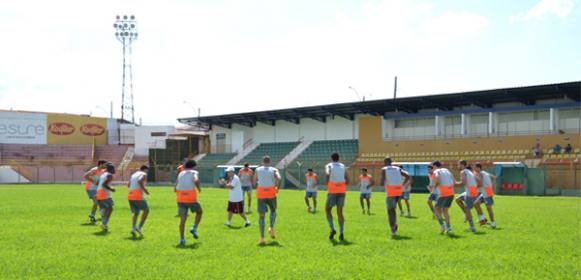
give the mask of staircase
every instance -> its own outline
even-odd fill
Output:
[[[127,167],[132,161],[135,154],[135,150],[134,147],[128,147],[118,167],[119,170],[123,170],[127,168]]]
[[[250,141],[247,146],[246,144],[242,151],[237,154],[237,155],[227,162],[227,165],[235,165],[259,146],[260,144],[253,141]]]
[[[281,169],[285,168],[288,165],[296,159],[299,155],[303,153],[303,151],[307,149],[313,142],[312,140],[305,140],[307,141],[303,141],[298,145],[286,156],[276,165],[276,168]]]
[[[298,179],[292,174],[289,172],[285,172],[285,179],[288,180],[291,185],[293,185],[298,188],[300,188],[300,184]]]
[[[194,155],[193,161],[194,159],[197,163],[198,162],[204,158],[207,154],[205,153],[201,154],[199,154],[195,156]]]

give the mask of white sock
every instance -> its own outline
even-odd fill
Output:
[[[486,219],[484,215],[479,215],[479,221],[481,221]]]

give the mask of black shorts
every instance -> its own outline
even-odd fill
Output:
[[[238,213],[236,214],[245,212],[244,211],[244,202],[242,201],[238,202],[228,202],[227,212]]]

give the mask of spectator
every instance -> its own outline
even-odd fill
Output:
[[[570,143],[568,143],[566,147],[564,149],[564,153],[569,154],[572,152],[572,147]]]
[[[558,153],[562,153],[561,152],[562,147],[558,144],[556,144],[553,148],[553,153],[560,154]]]
[[[540,157],[541,153],[540,145],[538,142],[532,149],[532,153],[533,157]]]

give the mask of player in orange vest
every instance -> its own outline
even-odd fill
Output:
[[[240,182],[242,186],[243,196],[245,192],[247,196],[248,205],[246,211],[246,213],[250,213],[251,211],[252,193],[252,184],[253,172],[248,163],[244,163],[244,168],[240,169],[238,176],[240,180]]]
[[[326,165],[325,169],[326,171],[326,178],[328,190],[326,205],[326,214],[330,229],[329,239],[333,241],[336,234],[332,213],[332,210],[336,205],[337,209],[338,222],[340,229],[339,236],[339,240],[344,241],[344,222],[343,209],[345,201],[347,185],[349,184],[349,175],[344,164],[339,162],[339,154],[334,152],[331,156],[332,162]]]
[[[384,160],[384,167],[382,168],[381,179],[381,185],[385,187],[386,191],[386,199],[388,218],[390,226],[392,238],[395,238],[398,228],[396,210],[396,206],[402,195],[404,186],[406,184],[412,179],[407,173],[402,171],[399,167],[393,166],[391,158],[387,157]]]
[[[115,167],[110,163],[106,163],[106,171],[101,175],[99,179],[99,183],[96,196],[99,207],[102,211],[102,229],[107,232],[109,228],[108,225],[113,209],[114,203],[112,199],[112,192],[115,192],[115,188],[112,186],[113,174],[115,174]]]
[[[409,201],[411,192],[412,180],[410,180],[404,185],[403,190],[403,192],[401,197],[402,198],[397,201],[400,212],[400,216],[404,217],[404,213],[401,202],[403,199],[405,203],[407,208],[407,217],[411,217],[411,213]],[[399,166],[402,172],[408,174],[409,176],[409,173],[401,166]]]
[[[441,227],[441,233],[452,234],[449,212],[449,208],[454,200],[454,187],[455,181],[453,176],[451,172],[447,169],[442,167],[442,164],[438,161],[436,161],[431,164],[434,168],[434,182],[435,192],[437,196],[435,211],[439,223]]]
[[[92,201],[93,203],[89,217],[91,222],[94,223],[96,222],[95,214],[98,206],[96,197],[99,180],[100,175],[105,172],[105,166],[107,162],[106,160],[99,160],[96,167],[92,168],[83,175],[83,178],[85,182],[85,188],[88,196]]]
[[[437,198],[435,187],[435,180],[434,169],[433,165],[429,164],[427,168],[428,168],[428,172],[429,182],[427,188],[430,194],[429,195],[427,203],[433,215],[433,219],[437,219],[433,203]]]
[[[481,225],[485,225],[487,221],[481,210],[481,203],[484,202],[486,206],[490,221],[490,225],[493,229],[496,228],[495,218],[492,207],[494,203],[493,197],[494,195],[494,185],[497,177],[483,170],[481,163],[475,163],[475,173],[478,178],[480,178],[479,182],[480,192],[481,193],[476,202],[474,207],[479,214],[479,221]]]
[[[317,197],[319,180],[317,174],[313,172],[313,171],[310,167],[305,175],[306,183],[305,202],[307,206],[307,211],[310,212],[314,213],[316,212],[317,202]],[[309,203],[309,198],[312,198],[313,202],[313,207],[312,209]]]
[[[190,231],[194,238],[198,240],[199,236],[197,230],[203,214],[201,205],[198,201],[198,193],[201,192],[199,176],[197,171],[193,170],[197,164],[195,160],[188,160],[184,165],[185,170],[179,173],[177,182],[174,190],[176,194],[176,199],[178,206],[178,213],[180,217],[180,223],[179,227],[180,235],[180,240],[179,245],[183,247],[186,243],[184,234],[186,221],[188,216],[188,210],[195,214],[195,219],[194,224]]]
[[[256,168],[252,184],[256,186],[257,208],[259,215],[259,226],[260,234],[259,245],[264,245],[265,243],[264,235],[265,227],[265,215],[268,210],[270,210],[270,222],[269,233],[272,240],[276,239],[275,227],[277,204],[277,195],[281,180],[279,170],[271,166],[271,158],[268,156],[264,156],[262,162],[262,166]]]
[[[464,187],[464,191],[456,200],[457,203],[462,210],[465,214],[465,221],[468,221],[469,225],[469,231],[475,232],[474,222],[472,216],[471,211],[478,196],[478,180],[474,174],[471,168],[465,160],[459,160],[458,163],[458,167],[461,171],[460,174],[461,180],[455,183],[455,185],[460,187]]]
[[[360,203],[363,215],[364,214],[366,213],[365,209],[364,202],[365,201],[367,205],[367,214],[371,216],[370,209],[370,200],[374,183],[372,176],[368,174],[368,172],[367,168],[363,168],[361,169],[362,173],[359,177],[360,197]]]
[[[138,234],[143,237],[142,230],[143,226],[148,216],[149,212],[149,208],[146,200],[144,194],[149,195],[149,191],[146,187],[147,179],[147,174],[149,170],[148,166],[144,165],[140,167],[140,170],[132,174],[128,184],[129,191],[128,192],[128,198],[130,207],[133,214],[132,219],[132,226],[131,233],[135,238],[137,233]],[[138,228],[136,225],[139,215],[140,211],[144,211],[143,212]]]

